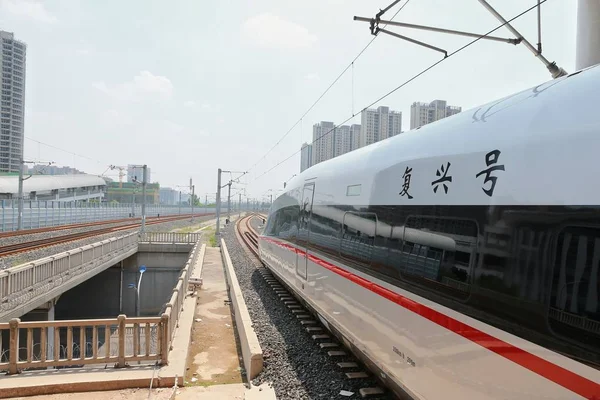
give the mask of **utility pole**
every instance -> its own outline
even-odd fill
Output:
[[[221,200],[220,199],[221,179],[221,175],[222,171],[219,167],[218,172],[218,180],[217,184],[216,201],[216,225],[215,236],[218,237],[219,233],[220,211]]]
[[[142,192],[143,197],[142,206],[142,216],[141,229],[141,233],[145,232],[146,210],[146,196],[147,174],[147,166],[145,163],[143,166],[143,171]]]
[[[132,211],[131,216],[134,217],[135,217],[135,199],[136,191],[137,187],[135,185],[132,190]]]
[[[180,216],[181,212],[181,200],[182,194],[181,196],[181,191],[179,191],[179,211],[178,213]]]
[[[195,185],[192,185],[192,216],[191,220],[193,223],[194,217],[194,212],[195,194]]]
[[[237,181],[248,172],[224,171],[219,168],[218,171],[217,194],[217,210],[216,227],[215,236],[219,235],[220,210],[221,206],[221,199],[220,190],[226,186],[228,186],[228,219],[230,219],[230,197],[231,185],[234,181],[238,182]],[[242,174],[235,179],[231,179],[226,185],[221,186],[221,176],[222,172],[231,173],[229,174],[236,173]]]
[[[239,206],[238,215],[238,220],[241,216],[241,192],[239,193],[238,208]]]
[[[30,179],[33,175],[30,175],[26,178],[24,178],[24,167],[26,163],[36,163],[33,161],[25,161],[21,155],[20,162],[19,170],[18,193],[18,213],[17,230],[23,230],[23,213],[24,201],[23,184],[24,180]],[[50,161],[52,162],[48,162],[48,166],[54,164],[54,162]]]
[[[24,176],[23,178],[24,172],[24,161],[22,157],[20,159],[19,171],[18,194],[18,221],[17,230],[23,230],[23,186]]]
[[[229,222],[231,219],[230,215],[231,205],[230,201],[231,193],[230,195],[232,182],[231,180],[228,184],[228,208],[227,212],[228,220]]]

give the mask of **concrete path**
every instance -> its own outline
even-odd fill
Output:
[[[234,328],[229,304],[226,284],[220,252],[218,248],[206,247],[202,276],[203,280],[202,288],[198,291],[195,319],[192,329],[192,340],[189,347],[188,362],[185,383],[194,385],[199,384],[204,386],[209,385],[242,382],[241,368],[242,364],[238,354]]]

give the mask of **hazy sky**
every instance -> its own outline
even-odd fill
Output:
[[[358,114],[351,123],[360,123],[359,110],[440,58],[442,54],[381,34],[314,109],[263,161],[256,163],[280,139],[372,37],[366,23],[353,21],[353,15],[371,17],[392,0],[256,0],[252,1],[150,0],[47,0],[0,0],[0,29],[15,33],[16,38],[27,43],[25,154],[27,159],[55,161],[59,165],[70,165],[89,173],[102,174],[109,164],[147,163],[152,169],[152,178],[163,186],[187,185],[192,176],[198,195],[215,194],[217,169],[251,171],[242,180],[250,198],[264,196],[269,189],[279,190],[292,175],[299,172],[299,153],[266,175],[261,174],[299,150],[301,143],[312,139],[312,124],[324,120],[340,123],[354,113]],[[481,41],[447,60],[380,103],[403,113],[402,130],[409,130],[411,102],[444,99],[464,110],[552,79],[544,66],[524,47],[489,41]],[[399,21],[483,33],[497,26],[499,22],[475,0],[411,0],[395,19]],[[576,2],[572,0],[548,0],[542,7],[543,52],[546,57],[571,73],[574,69]],[[394,31],[452,51],[471,39],[394,27]],[[535,4],[535,0],[488,0],[507,20]],[[535,10],[513,23],[532,43],[538,42]],[[504,27],[494,35],[512,37]],[[405,0],[384,16],[389,19]],[[37,143],[31,139],[53,145],[68,152]],[[116,171],[106,173],[116,179]]]

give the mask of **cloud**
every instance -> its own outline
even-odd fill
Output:
[[[195,106],[196,104],[196,102],[192,100],[187,100],[189,101],[185,101],[183,104],[184,107],[191,108]]]
[[[173,85],[169,79],[163,76],[157,76],[148,71],[141,71],[138,75],[134,76],[132,81],[119,84],[110,85],[103,81],[95,82],[91,85],[98,90],[110,96],[123,101],[135,101],[152,97],[152,98],[167,99],[171,97],[173,90]]]
[[[257,46],[265,48],[287,49],[308,48],[317,42],[318,39],[316,35],[312,34],[303,26],[269,13],[264,13],[247,19],[242,27],[242,33],[244,40],[247,40]]]
[[[319,75],[316,73],[312,73],[305,75],[304,78],[305,81],[315,81],[320,79]]]
[[[58,21],[56,17],[47,11],[43,3],[38,1],[30,0],[0,0],[0,9],[5,10],[9,13],[19,17],[22,17],[40,22],[49,23],[54,23]]]

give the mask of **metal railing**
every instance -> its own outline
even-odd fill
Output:
[[[131,318],[121,315],[113,319],[49,321],[33,322],[22,322],[17,318],[12,319],[7,323],[0,323],[0,332],[9,330],[9,348],[0,352],[0,370],[4,370],[11,374],[15,374],[24,369],[55,367],[83,366],[89,364],[98,364],[115,363],[115,367],[125,367],[129,361],[157,361],[163,364],[168,364],[169,328],[168,316],[164,314],[160,317],[144,318]],[[26,344],[20,344],[22,339]]]
[[[199,241],[203,233],[189,233],[167,232],[144,232],[140,237],[140,242],[144,242],[151,243],[155,242],[162,243],[176,243],[193,244]]]
[[[133,232],[119,237],[108,239],[49,257],[37,260],[0,271],[0,319],[5,314],[41,295],[45,294],[58,287],[63,285],[85,273],[91,272],[95,269],[108,263],[120,254],[126,254],[137,249],[138,243],[137,233]]]

